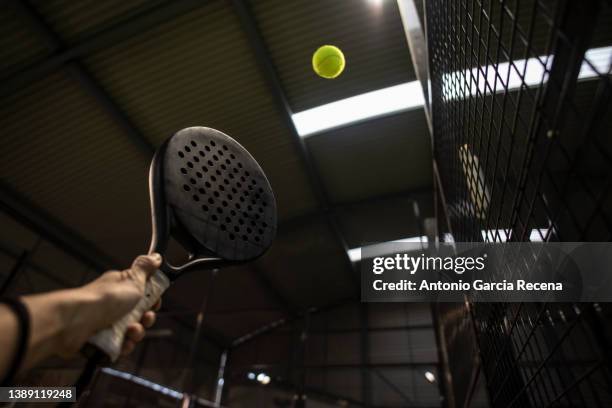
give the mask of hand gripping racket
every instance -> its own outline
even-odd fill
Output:
[[[215,268],[252,260],[263,254],[270,246],[276,234],[277,218],[275,198],[270,185],[262,169],[248,151],[228,135],[214,129],[203,127],[190,127],[177,132],[160,147],[155,154],[150,167],[149,182],[152,222],[152,236],[149,253],[156,252],[162,254],[163,262],[160,268],[149,280],[146,286],[145,295],[132,311],[108,328],[98,332],[88,342],[101,350],[113,361],[118,358],[128,325],[141,319],[142,315],[154,305],[168,287],[170,282],[189,270]],[[190,253],[189,261],[182,265],[171,265],[164,256],[171,236]]]

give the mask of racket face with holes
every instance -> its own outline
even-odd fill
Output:
[[[270,246],[276,234],[277,216],[275,199],[270,185],[262,169],[248,151],[228,135],[214,129],[203,127],[190,127],[177,132],[162,148],[162,157],[156,157],[152,166],[152,176],[151,186],[163,186],[161,196],[170,224],[168,230],[179,231],[183,242],[188,239],[196,257],[200,255],[215,256],[227,261],[247,261],[262,255]],[[154,211],[154,218],[159,218],[161,211]],[[153,171],[156,165],[161,171]]]

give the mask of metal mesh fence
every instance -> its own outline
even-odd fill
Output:
[[[604,1],[484,0],[426,1],[426,21],[431,82],[434,152],[446,201],[446,208],[454,241],[609,241],[612,237],[612,97],[611,71],[612,51],[612,6]],[[612,353],[611,310],[608,304],[475,304],[471,309],[482,365],[492,407],[546,407],[551,406],[612,407]]]

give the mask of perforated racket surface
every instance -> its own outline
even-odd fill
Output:
[[[181,227],[185,228],[202,247],[224,259],[242,261],[258,257],[269,247],[276,233],[276,205],[271,187],[262,169],[248,151],[228,135],[210,128],[192,127],[180,131],[170,139],[166,148],[164,163],[164,185],[167,202]]]
[[[118,321],[110,328],[97,333],[89,341],[114,361],[118,358],[126,329],[131,323],[139,321],[143,313],[153,305],[170,284],[170,280],[191,269],[216,267],[248,261],[257,258],[269,248],[276,234],[277,219],[275,199],[270,185],[262,169],[248,151],[228,135],[213,129],[204,127],[190,127],[177,132],[158,149],[152,162],[149,177],[153,230],[150,251],[162,254],[163,260],[160,270],[153,274],[147,283],[144,296],[134,309]],[[182,265],[171,265],[164,256],[171,237],[175,238],[191,255],[189,261]]]

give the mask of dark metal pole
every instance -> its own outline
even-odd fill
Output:
[[[414,404],[412,400],[409,396],[405,394],[403,390],[395,384],[381,372],[377,369],[373,369],[373,371],[384,383],[401,397],[408,405],[409,406],[413,406]]]
[[[294,317],[282,318],[267,324],[252,331],[234,340],[231,347],[234,349],[247,343],[263,335],[297,321],[303,317],[300,316],[296,316]],[[334,302],[322,307],[309,309],[308,313],[312,315],[328,311],[349,304],[355,303],[357,301],[352,297]]]
[[[17,259],[15,265],[11,269],[11,270],[6,278],[2,283],[0,290],[0,295],[4,294],[26,262],[29,256],[29,251],[25,249]]]
[[[34,263],[31,258],[26,259],[23,265],[24,268],[28,268],[39,273],[43,275],[54,282],[60,287],[67,287],[71,285],[69,282],[60,279],[48,270],[42,267],[38,264]],[[17,252],[16,250],[0,245],[0,253],[17,260],[20,256],[21,252]]]
[[[361,328],[360,337],[361,361],[361,385],[363,407],[372,407],[372,381],[370,372],[368,368],[370,355],[369,346],[370,345],[368,328],[369,324],[368,313],[368,304],[363,302],[360,306],[360,330]]]
[[[303,320],[299,336],[296,340],[295,349],[296,347],[296,361],[294,365],[297,369],[296,390],[294,408],[305,408],[307,399],[306,391],[305,358],[306,343],[308,336],[308,332],[310,324],[310,313],[307,312]]]
[[[415,0],[398,0],[398,7],[402,21],[410,53],[417,78],[421,84],[425,102],[424,107],[426,117],[430,133],[432,133],[431,110],[431,101],[429,87],[429,81],[428,56],[426,38],[415,4]]]
[[[195,391],[195,362],[197,355],[198,345],[202,333],[203,323],[213,289],[215,278],[219,270],[214,269],[211,273],[208,287],[204,296],[201,301],[200,308],[196,317],[196,322],[187,360],[187,367],[192,369],[190,374],[188,368],[184,371],[180,382],[183,386],[184,395],[188,397]]]
[[[216,405],[220,405],[222,401],[223,391],[225,383],[225,373],[228,355],[228,350],[226,349],[221,353],[216,385],[214,398],[214,402]]]
[[[40,243],[40,237],[36,242],[32,249],[28,250],[24,250],[17,259],[15,264],[12,268],[9,274],[3,282],[0,288],[0,295],[4,295],[14,280],[25,266],[26,266],[29,260],[38,247]]]

